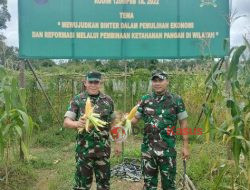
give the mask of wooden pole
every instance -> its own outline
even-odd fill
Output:
[[[25,79],[24,72],[25,66],[23,62],[21,60],[19,63],[19,84],[20,88],[25,88]],[[19,150],[20,154],[19,156],[20,160],[24,160],[24,152],[23,152],[21,144],[22,144],[22,138],[20,138],[19,141]]]
[[[124,81],[125,85],[123,86],[125,86],[124,93],[124,113],[126,113],[127,106],[126,108],[127,100],[127,63],[125,60],[125,72]],[[122,163],[124,160],[124,155],[125,147],[124,142],[122,142]]]
[[[61,125],[61,123],[57,114],[48,96],[44,90],[42,85],[41,85],[40,81],[37,76],[29,60],[27,60],[27,63],[35,78],[38,83],[38,84],[40,87],[42,91],[42,92],[44,95],[52,110],[55,115],[56,118],[59,125],[60,127]]]

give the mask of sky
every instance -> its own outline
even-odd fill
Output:
[[[240,15],[244,15],[246,16],[240,18],[233,23],[230,30],[230,40],[231,46],[237,46],[243,44],[243,40],[242,36],[247,34],[247,38],[250,39],[250,0],[228,0],[232,2],[232,10],[237,13],[238,17]],[[10,46],[14,46],[18,47],[18,7],[17,9],[18,0],[8,0],[8,9],[11,15],[11,21],[7,23],[8,28],[3,32],[4,34],[7,38],[6,43]]]

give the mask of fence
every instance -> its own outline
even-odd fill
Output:
[[[30,114],[34,119],[42,128],[46,128],[57,125],[57,126],[62,124],[64,113],[65,113],[70,100],[73,96],[79,93],[83,90],[83,84],[84,76],[76,73],[70,74],[38,74],[41,83],[43,88],[51,101],[55,111],[56,111],[57,115],[53,114],[52,110],[42,92],[35,78],[30,74],[26,72],[26,85],[28,100],[28,109]],[[102,91],[111,97],[114,101],[116,110],[124,111],[129,111],[140,99],[142,95],[151,92],[150,71],[143,69],[139,69],[132,73],[115,73],[107,75],[104,74],[103,80]],[[200,87],[204,82],[205,77],[204,73],[197,74],[180,72],[170,73],[169,76],[170,83],[169,87],[170,91],[182,95],[186,101],[187,106],[193,104],[192,101],[186,95],[190,93],[190,89],[196,88],[197,97],[203,95],[203,91],[199,91]],[[197,104],[201,105],[202,98]],[[57,121],[57,116],[61,122],[60,124]]]

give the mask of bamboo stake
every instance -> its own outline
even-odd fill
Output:
[[[57,114],[53,106],[52,105],[52,104],[49,98],[43,88],[43,87],[40,82],[31,64],[28,59],[27,62],[27,63],[32,72],[40,87],[44,95],[52,110],[55,115],[59,125],[61,125],[61,123]]]

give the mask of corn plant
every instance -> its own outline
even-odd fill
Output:
[[[223,140],[228,146],[234,160],[234,165],[236,170],[234,174],[234,180],[229,188],[234,189],[246,189],[250,188],[250,170],[249,159],[250,137],[249,133],[250,117],[250,66],[250,59],[242,59],[244,56],[246,51],[250,52],[250,46],[247,40],[245,38],[246,45],[230,49],[228,58],[224,62],[225,66],[221,69],[219,64],[215,64],[206,81],[207,86],[212,90],[212,96],[206,103],[204,107],[206,132],[207,142],[211,136],[213,130],[219,131]],[[212,125],[214,117],[213,113],[216,108],[217,110],[216,103],[223,105],[224,103],[224,122],[219,126]],[[214,189],[218,189],[220,183],[226,171],[230,168],[228,163],[232,166],[232,162],[226,162],[226,167],[220,170],[220,173],[215,183]],[[248,183],[245,187],[239,183],[241,177],[244,177]],[[214,79],[219,76],[218,82]]]
[[[34,124],[31,118],[27,113],[26,106],[25,107],[26,101],[26,94],[25,89],[19,88],[18,83],[16,77],[12,76],[8,73],[0,66],[0,160],[2,160],[5,166],[5,175],[6,185],[8,182],[8,171],[9,165],[11,161],[11,152],[10,150],[20,146],[23,153],[26,159],[30,158],[28,152],[28,147]]]

